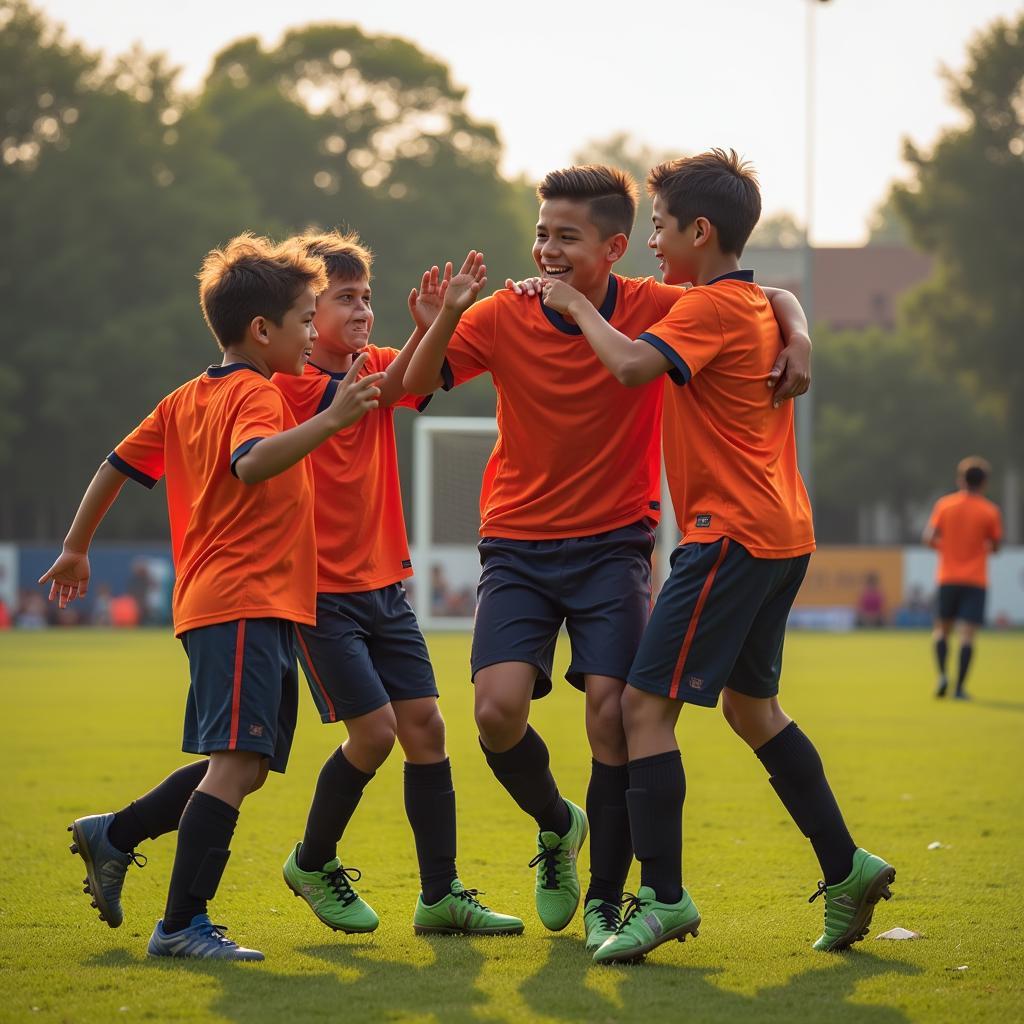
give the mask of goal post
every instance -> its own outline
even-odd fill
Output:
[[[413,426],[413,464],[412,555],[416,574],[410,587],[413,606],[423,631],[465,631],[472,630],[479,570],[477,546],[479,539],[479,496],[483,472],[497,438],[496,420],[491,417],[423,416],[416,419]],[[679,539],[663,471],[661,517],[654,560],[655,588],[668,577],[670,556]]]

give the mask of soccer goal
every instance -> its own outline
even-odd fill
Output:
[[[480,566],[477,550],[479,538],[479,495],[484,468],[496,442],[497,430],[495,418],[422,416],[414,421],[412,551],[416,574],[409,588],[420,625],[426,631],[472,629]],[[662,476],[662,515],[655,558],[655,589],[668,576],[670,553],[679,541],[665,480]]]

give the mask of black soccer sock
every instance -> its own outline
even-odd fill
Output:
[[[856,846],[845,824],[838,805],[827,781],[820,756],[811,742],[792,721],[778,734],[754,752],[769,773],[771,784],[794,821],[811,843],[822,870],[825,885],[833,885],[842,881],[849,875]]]
[[[959,652],[959,667],[956,688],[956,693],[962,693],[972,658],[973,652],[973,644],[965,643],[961,645]]]
[[[947,639],[943,636],[935,640],[934,646],[936,659],[941,677],[945,679],[946,675],[948,652],[948,644]]]
[[[194,790],[187,803],[178,827],[177,848],[172,871],[163,925],[165,933],[173,933],[188,927],[194,916],[207,912],[207,902],[214,896],[230,854],[229,848],[239,811],[219,798]]]
[[[552,832],[564,837],[571,825],[571,816],[550,771],[548,749],[539,734],[528,725],[523,738],[509,750],[500,753],[489,750],[480,742],[487,761],[497,779],[513,798],[521,809],[536,820],[539,830]]]
[[[297,858],[298,867],[305,871],[319,871],[337,855],[337,846],[368,782],[373,778],[375,773],[365,773],[350,763],[340,748],[327,759],[320,772],[307,820],[305,832]]]
[[[626,795],[633,848],[641,866],[641,885],[653,889],[659,902],[676,903],[682,898],[682,814],[686,788],[685,775],[679,751],[675,750],[630,761],[628,765],[629,785]]]
[[[404,768],[404,793],[406,814],[413,831],[420,874],[423,901],[427,904],[435,904],[451,892],[451,882],[456,878],[456,804],[450,762],[447,758],[442,762],[431,764],[418,764],[406,762]]]
[[[189,798],[206,773],[209,762],[205,759],[185,766],[172,773],[152,790],[116,813],[110,826],[108,838],[117,849],[128,854],[146,838],[153,839],[176,830]]]
[[[584,902],[595,899],[617,904],[621,901],[622,892],[633,856],[633,851],[626,800],[626,791],[629,785],[629,770],[627,765],[616,766],[608,765],[593,759],[591,776],[586,799],[586,811],[590,828],[590,882]]]

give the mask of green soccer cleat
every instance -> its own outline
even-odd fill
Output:
[[[641,959],[660,944],[674,939],[683,943],[688,935],[697,937],[701,920],[699,912],[685,889],[679,902],[671,904],[657,902],[653,888],[641,886],[636,896],[627,896],[627,910],[622,923],[616,934],[606,940],[594,955],[594,961],[601,964],[634,962]]]
[[[465,888],[456,878],[451,885],[451,892],[433,905],[424,904],[421,894],[417,901],[413,923],[414,932],[419,935],[442,934],[490,935],[519,935],[525,930],[523,921],[515,917],[497,913],[480,903],[478,890]]]
[[[620,905],[613,903],[596,899],[591,899],[586,904],[584,912],[585,942],[585,947],[589,952],[594,952],[608,939],[616,934],[622,922]]]
[[[358,881],[361,876],[358,869],[343,867],[337,857],[325,864],[321,871],[306,872],[298,866],[297,857],[301,844],[297,844],[284,864],[283,871],[284,880],[293,893],[307,902],[317,917],[331,929],[348,933],[365,933],[374,931],[379,925],[379,917],[351,886],[351,881]]]
[[[588,833],[586,816],[581,808],[566,800],[571,820],[570,828],[565,836],[559,837],[555,832],[543,831],[538,835],[538,854],[529,862],[529,866],[537,868],[535,898],[538,915],[546,928],[552,931],[560,931],[568,925],[574,916],[580,900],[580,887],[576,865],[577,856]]]
[[[880,898],[891,899],[890,887],[895,878],[895,869],[882,859],[859,848],[854,853],[851,873],[842,883],[827,887],[822,881],[809,902],[825,895],[825,920],[823,933],[812,946],[816,951],[840,951],[848,948],[867,934],[875,906]]]

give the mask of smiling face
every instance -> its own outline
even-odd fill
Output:
[[[679,285],[697,280],[696,262],[698,249],[706,243],[706,232],[701,222],[707,223],[705,218],[698,218],[692,223],[681,228],[676,218],[669,212],[667,204],[659,193],[653,196],[653,211],[652,218],[654,229],[647,245],[655,252],[665,283]]]
[[[317,298],[315,324],[318,335],[317,351],[339,360],[349,359],[367,346],[374,320],[371,304],[371,292],[368,279],[364,277],[346,279],[331,277],[326,290]]]
[[[302,375],[318,335],[313,323],[316,306],[316,296],[312,286],[306,286],[284,315],[280,325],[267,318],[260,318],[265,339],[264,358],[270,371],[298,375]]]
[[[590,218],[587,202],[559,198],[544,200],[540,206],[533,257],[542,277],[564,281],[585,295],[604,289],[613,266],[625,250],[626,238],[620,233],[604,239],[600,231]]]

